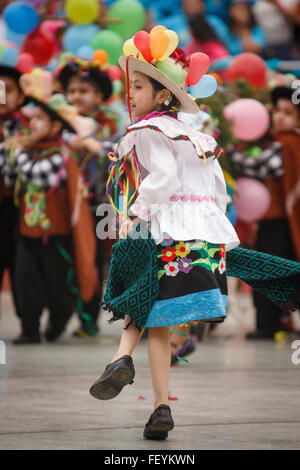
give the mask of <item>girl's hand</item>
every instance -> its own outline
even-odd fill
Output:
[[[129,233],[131,233],[135,224],[135,220],[127,219],[122,223],[119,233],[119,237],[122,239],[124,239],[128,237]]]

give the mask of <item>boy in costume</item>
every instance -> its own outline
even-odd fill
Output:
[[[16,183],[20,190],[20,236],[17,244],[16,263],[16,283],[17,295],[20,301],[22,329],[21,336],[15,340],[15,344],[40,343],[39,319],[45,306],[49,308],[50,316],[45,336],[48,341],[55,341],[63,331],[74,309],[76,296],[80,306],[80,299],[88,301],[94,296],[97,289],[97,280],[95,266],[95,236],[87,199],[87,190],[83,183],[78,163],[60,137],[63,130],[73,133],[80,132],[82,137],[89,134],[94,121],[79,116],[74,108],[68,106],[63,95],[52,95],[53,83],[51,73],[36,68],[31,74],[21,76],[20,83],[28,101],[35,105],[29,124],[29,136],[21,136],[13,138],[1,145],[0,152],[3,163],[2,169],[7,186]]]

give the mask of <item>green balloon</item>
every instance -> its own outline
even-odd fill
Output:
[[[107,28],[112,31],[120,35],[124,39],[130,37],[143,28],[146,18],[146,12],[144,7],[139,1],[135,0],[118,0],[109,10],[108,14],[108,18],[114,18],[121,19],[121,22],[114,24],[108,24]]]
[[[181,85],[185,78],[184,72],[180,65],[166,61],[157,61],[159,62],[155,65],[160,71],[166,75],[177,85]]]
[[[0,61],[2,56],[2,55],[4,51],[6,48],[3,44],[0,44]]]
[[[123,42],[120,36],[114,32],[107,30],[103,30],[96,34],[92,39],[89,45],[95,50],[101,49],[107,52],[109,59],[109,63],[112,65],[117,65],[119,57],[123,54]]]

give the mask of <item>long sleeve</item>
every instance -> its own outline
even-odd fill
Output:
[[[264,150],[259,156],[255,157],[249,156],[243,152],[239,151],[235,148],[229,150],[229,155],[234,167],[239,174],[239,175],[244,176],[255,177],[263,179],[269,177],[274,178],[283,176],[282,149],[280,142],[274,142],[269,149]]]
[[[172,152],[172,148],[169,139],[162,134],[151,129],[144,129],[137,132],[135,147],[139,164],[143,167],[144,171],[147,175],[143,180],[139,187],[139,194],[136,201],[129,211],[143,220],[149,220],[151,216],[155,215],[158,210],[160,205],[169,201],[170,196],[178,191],[181,185],[177,173],[176,161]]]
[[[31,183],[39,187],[45,188],[49,188],[57,182],[58,175],[60,172],[59,179],[60,183],[66,180],[66,172],[63,168],[64,163],[64,159],[62,155],[58,153],[56,153],[46,158],[39,160],[33,158],[23,150],[17,150],[15,153],[15,163],[16,169],[19,174],[23,183]]]
[[[0,145],[0,176],[1,174],[4,182],[4,183],[7,188],[13,188],[15,185],[17,177],[16,170],[12,165],[8,154],[4,149],[4,143],[3,143],[1,144]]]

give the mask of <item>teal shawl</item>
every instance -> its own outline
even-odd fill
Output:
[[[134,239],[129,237],[116,243],[113,247],[113,252],[106,292],[103,305],[105,310],[110,311],[113,315],[110,322],[125,318],[126,313],[132,320],[127,326],[133,322],[139,330],[145,326],[149,314],[159,294],[159,283],[157,273],[157,259],[156,244],[152,238],[145,239],[141,238]],[[227,276],[238,277],[253,288],[264,294],[284,311],[289,312],[295,310],[300,307],[300,263],[295,262],[266,254],[238,247],[226,253]]]

